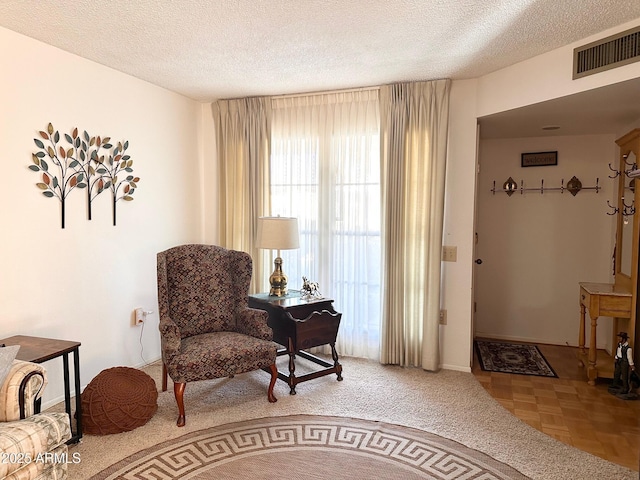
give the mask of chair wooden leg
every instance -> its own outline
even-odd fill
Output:
[[[166,365],[163,361],[162,370],[162,392],[167,391],[167,380],[168,374],[166,366]]]
[[[180,383],[174,382],[174,393],[179,411],[179,415],[177,421],[177,426],[182,428],[185,424],[185,420],[184,397],[183,399],[186,383]]]
[[[273,403],[277,401],[277,399],[274,394],[273,392],[274,386],[278,377],[278,373],[277,368],[275,363],[269,366],[269,368],[271,373],[271,378],[268,390],[268,398],[269,402]]]

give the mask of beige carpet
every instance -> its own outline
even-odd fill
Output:
[[[548,480],[600,479],[637,480],[639,473],[606,461],[561,443],[527,425],[511,415],[488,395],[472,374],[444,370],[438,373],[429,373],[420,369],[383,366],[373,361],[346,357],[341,359],[344,381],[337,382],[334,375],[299,384],[296,396],[289,395],[289,387],[282,381],[277,382],[275,392],[279,402],[270,405],[266,395],[269,375],[261,371],[240,375],[235,378],[189,384],[185,392],[186,426],[180,429],[175,425],[177,410],[172,390],[160,393],[158,412],[147,424],[133,431],[120,434],[103,436],[86,435],[80,444],[71,447],[71,451],[80,454],[80,463],[68,465],[71,480],[90,479],[105,469],[138,452],[168,441],[206,429],[256,419],[302,415],[355,418],[405,426],[441,436],[483,453],[533,479]],[[159,384],[161,367],[157,362],[145,369]],[[376,478],[385,478],[384,470],[378,462]],[[280,477],[292,472],[293,467],[283,465]],[[297,455],[294,460],[299,462],[304,455]]]
[[[285,471],[298,472],[306,479],[332,479],[336,480],[389,478],[406,480],[431,479],[443,479],[523,480],[527,478],[514,469],[463,445],[423,431],[378,422],[342,417],[298,416],[284,416],[259,419],[229,424],[191,433],[139,452],[95,476],[94,480],[130,480],[144,478],[167,479],[213,479],[279,478]]]

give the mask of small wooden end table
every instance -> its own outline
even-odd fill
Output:
[[[600,316],[612,317],[614,322],[613,337],[613,345],[616,345],[615,336],[618,331],[618,318],[627,319],[631,317],[632,301],[632,295],[630,290],[613,284],[579,282],[580,292],[580,303],[579,350],[578,354],[581,366],[588,365],[587,369],[588,385],[594,385],[598,377],[613,378],[613,371],[614,359],[607,354],[600,355],[608,360],[602,364],[598,362],[597,339],[597,321]],[[588,311],[591,320],[590,339],[588,353],[585,349],[586,312]]]
[[[82,437],[82,422],[79,356],[79,348],[81,343],[77,342],[21,335],[17,335],[0,340],[0,344],[21,346],[15,359],[39,364],[59,357],[63,358],[63,366],[65,397],[65,411],[69,415],[72,432],[72,437],[67,443],[78,443]],[[69,353],[73,353],[74,367],[75,395],[76,433],[73,432],[73,419],[71,403],[69,364]],[[36,411],[40,410],[39,403]]]
[[[285,347],[278,350],[277,356],[289,355],[289,373],[278,372],[278,378],[288,383],[291,395],[296,395],[296,384],[330,374],[335,372],[338,382],[342,380],[342,366],[339,362],[335,344],[341,317],[341,313],[336,312],[332,305],[333,299],[323,298],[303,299],[301,292],[290,292],[282,297],[271,296],[265,293],[249,295],[249,307],[264,310],[269,313],[268,323],[274,334],[274,341]],[[325,368],[297,377],[295,373],[295,360],[297,355]],[[328,344],[331,348],[333,364],[303,350]]]

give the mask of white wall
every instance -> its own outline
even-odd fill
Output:
[[[444,245],[457,247],[457,262],[442,262],[442,308],[447,310],[447,324],[441,327],[441,362],[443,368],[470,371],[471,362],[472,336],[471,320],[473,303],[472,280],[474,220],[476,147],[476,113],[474,108],[477,89],[477,80],[453,81],[450,95],[449,134],[445,198],[445,215],[443,235]]]
[[[615,219],[607,205],[607,199],[615,206],[615,181],[609,178],[609,161],[615,166],[616,148],[614,135],[592,135],[510,139],[485,139],[480,142],[477,223],[478,237],[477,256],[483,260],[482,265],[476,267],[476,336],[564,345],[577,345],[579,322],[579,282],[613,282],[612,260],[615,237]],[[583,190],[574,197],[567,191],[517,192],[510,197],[502,191],[502,185],[511,176],[519,185],[522,179],[525,188],[539,188],[543,179],[545,187],[560,187],[563,178],[565,188],[569,179],[575,175],[585,187],[594,187],[598,178],[601,191]],[[558,151],[558,166],[521,168],[521,152]],[[598,345],[609,349],[611,324],[603,317],[599,322]],[[495,180],[497,193],[491,192]]]
[[[159,358],[159,340],[157,330],[156,253],[173,245],[201,239],[201,194],[199,154],[203,144],[199,123],[199,105],[191,100],[0,27],[0,161],[3,181],[0,190],[0,222],[2,229],[0,256],[0,338],[21,334],[79,341],[83,387],[102,369],[118,365],[137,365]],[[29,169],[32,153],[37,151],[33,141],[39,130],[45,130],[50,121],[61,134],[70,132],[75,127],[94,135],[111,136],[113,140],[129,140],[135,175],[141,178],[133,202],[118,202],[116,226],[112,226],[109,198],[105,192],[94,201],[93,221],[86,220],[84,192],[75,190],[68,198],[66,228],[60,228],[60,202],[44,197],[35,185],[41,177]],[[45,393],[45,405],[63,396],[61,360],[47,362],[50,383]],[[138,306],[154,311],[144,328],[130,326],[131,312]]]
[[[210,133],[205,138],[203,145],[203,164],[202,166],[203,178],[207,185],[217,185],[218,179],[218,172],[215,131],[215,125],[213,117],[211,104],[203,104],[201,114],[203,131]],[[209,188],[205,186],[203,189],[204,194],[203,201],[203,208],[204,220],[203,224],[204,236],[204,242],[212,244],[219,244],[219,238],[218,191],[214,188]]]

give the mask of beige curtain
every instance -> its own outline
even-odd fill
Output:
[[[380,123],[377,88],[275,98],[273,102],[272,147],[272,206],[274,214],[297,217],[300,228],[300,249],[281,252],[291,288],[300,288],[303,276],[319,283],[321,294],[334,300],[334,306],[342,315],[337,343],[340,354],[379,359],[380,331],[380,264],[381,260],[379,134]]]
[[[420,366],[427,370],[435,371],[440,368],[439,341],[439,326],[441,259],[444,207],[444,195],[450,80],[440,80],[429,82],[403,83],[383,86],[380,91],[381,140],[381,187],[382,191],[383,271],[381,363]]]
[[[253,259],[253,274],[250,292],[264,291],[270,272],[264,272],[263,251],[255,248],[258,217],[270,214],[269,170],[271,123],[271,99],[266,97],[216,101],[212,106],[216,132],[217,153],[219,169],[219,182],[218,186],[220,211],[219,228],[220,246],[249,253]]]

